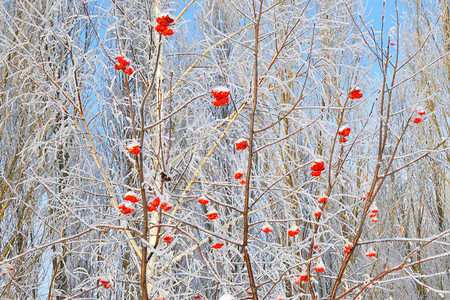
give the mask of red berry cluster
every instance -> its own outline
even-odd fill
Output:
[[[348,97],[351,99],[357,99],[362,98],[361,88],[357,87],[353,90],[349,92],[351,93],[348,93]]]
[[[125,202],[127,203],[121,203],[118,207],[121,211],[122,214],[126,215],[134,212],[135,210],[132,203],[131,203]]]
[[[351,128],[347,126],[343,126],[338,130],[338,134],[340,137],[339,142],[341,143],[345,143],[347,141],[346,137],[349,136],[351,129]]]
[[[300,284],[301,281],[305,282],[309,281],[308,280],[307,272],[304,270],[302,270],[302,271],[298,277],[294,277],[294,283],[296,284]]]
[[[237,180],[242,179],[239,183],[243,185],[247,184],[245,178],[243,178],[245,171],[241,169],[239,169],[235,171],[234,178],[235,179]],[[247,140],[243,139],[242,139],[236,142],[236,149],[239,150],[245,149],[248,145],[248,144]]]
[[[234,175],[234,178],[238,180],[242,178],[245,172],[243,171],[245,170],[239,169],[237,170],[236,171]]]
[[[357,99],[362,98],[363,94],[363,92],[362,94],[360,88],[356,87],[356,88],[351,91],[350,91],[348,95],[350,99]]]
[[[417,117],[414,118],[413,123],[417,123],[416,124],[423,122],[422,116],[425,114],[425,110],[424,110],[421,108],[420,108],[415,111],[417,113]]]
[[[161,209],[167,212],[168,211],[173,207],[171,203],[167,201],[168,202],[164,201],[160,204]]]
[[[271,225],[267,224],[265,226],[264,224],[261,228],[261,231],[265,233],[269,233],[273,231],[273,227]]]
[[[139,143],[137,143],[133,142],[133,143],[128,144],[126,148],[127,151],[131,154],[133,154],[137,155],[141,153],[141,151]]]
[[[131,192],[126,192],[128,193],[124,196],[124,200],[127,201],[134,203],[135,203],[139,201],[139,197],[133,192],[129,191]]]
[[[243,139],[240,139],[235,142],[236,148],[236,150],[245,150],[248,146],[248,142],[247,140],[242,138]]]
[[[9,273],[7,272],[14,270],[14,267],[12,265],[8,264],[5,264],[0,267],[1,273],[0,273],[1,275],[5,275]]]
[[[229,100],[228,96],[230,95],[230,91],[228,88],[224,87],[217,87],[212,90],[211,89],[211,93],[214,97],[215,99],[216,100],[212,102],[214,106],[218,107],[226,104],[230,101]]]
[[[210,247],[214,249],[220,249],[223,245],[224,247],[224,243],[220,242],[216,242],[215,244]]]
[[[165,243],[166,243],[170,244],[174,238],[173,234],[169,231],[165,236],[163,239]]]
[[[147,206],[148,211],[151,212],[156,211],[159,205],[160,206],[162,210],[166,211],[166,212],[172,209],[173,205],[168,201],[161,201],[159,197],[155,197]]]
[[[314,212],[314,216],[315,218],[319,218],[322,214],[322,212],[320,208],[316,208],[316,210]]]
[[[346,248],[342,251],[347,254],[351,252],[349,251],[353,248],[353,244],[351,242],[347,241],[346,245],[344,247]]]
[[[198,201],[200,204],[205,205],[209,203],[209,201],[210,200],[206,199],[206,197],[200,197]]]
[[[102,284],[105,289],[107,289],[111,287],[111,283],[110,285],[109,280],[100,278],[99,280],[101,284]]]
[[[378,254],[372,249],[369,249],[366,254],[367,257],[374,257]]]
[[[316,265],[312,268],[317,272],[324,272],[325,268],[324,270],[324,265],[322,260],[321,259],[320,257],[317,261]]]
[[[110,284],[108,279],[106,279],[100,278],[99,280],[101,284],[102,284],[105,289],[109,289],[111,286],[111,282]]]
[[[134,207],[132,203],[135,203],[139,201],[139,198],[134,192],[130,191],[126,193],[125,197],[124,195],[124,200],[128,202],[125,202],[121,203],[118,207],[121,211],[121,213],[126,215],[134,212]]]
[[[210,220],[214,220],[218,218],[218,214],[217,210],[213,209],[211,209],[206,213],[206,217]]]
[[[156,210],[160,203],[160,201],[159,197],[154,198],[150,203],[149,201],[149,204],[147,206],[149,212],[152,212]]]
[[[326,196],[322,197],[318,200],[318,203],[322,204],[323,203],[327,203],[328,199],[328,197]]]
[[[372,204],[369,209],[370,211],[369,217],[372,218],[371,222],[377,223],[378,221],[378,219],[376,217],[377,211],[378,213],[378,208],[376,204],[377,203],[372,203]]]
[[[317,177],[321,175],[321,172],[325,170],[324,163],[324,161],[320,160],[315,160],[313,166],[311,166],[311,171],[312,169],[311,175]]]
[[[117,64],[113,67],[117,70],[122,70],[127,74],[131,75],[133,74],[133,70],[131,67],[127,67],[130,65],[130,61],[122,55],[119,55],[115,58],[118,60],[118,64]]]
[[[243,179],[242,177],[244,176],[245,171],[241,169],[240,169],[235,172],[237,173],[234,173],[234,179],[238,180],[241,179],[242,178],[242,180],[238,182],[244,186],[246,182],[244,177]],[[236,150],[240,150],[241,149],[237,149],[238,147],[238,146],[236,142]],[[248,147],[246,145],[244,149]],[[246,141],[245,141],[246,143],[248,142]],[[240,146],[239,147],[243,147],[241,146]]]
[[[297,226],[295,225],[291,227],[288,231],[288,235],[291,237],[295,236],[296,235],[300,232],[300,228]]]
[[[165,36],[168,36],[173,35],[173,30],[167,27],[174,22],[174,19],[169,16],[169,14],[164,14],[163,12],[156,20],[156,21],[158,24],[155,28],[155,30]]]
[[[306,271],[304,271],[300,274],[299,279],[300,281],[304,281],[304,282],[308,281],[308,279]]]

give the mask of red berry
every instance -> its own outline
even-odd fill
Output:
[[[208,200],[204,198],[200,198],[198,201],[200,204],[205,205],[209,203],[209,201]]]
[[[292,237],[296,235],[300,232],[300,228],[298,226],[294,226],[288,231],[288,235]]]
[[[248,141],[245,139],[240,139],[235,143],[236,145],[236,150],[245,150],[248,146]]]
[[[325,196],[321,198],[318,200],[318,203],[327,203],[328,197]]]
[[[211,247],[214,249],[220,249],[224,244],[225,243],[217,242]]]
[[[218,218],[218,213],[215,209],[211,209],[213,210],[209,210],[206,214],[206,217],[210,220],[214,220]]]

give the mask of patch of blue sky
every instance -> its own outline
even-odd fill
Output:
[[[385,0],[387,1],[379,0],[367,0],[366,5],[365,5],[367,9],[366,14],[367,20],[370,20],[370,25],[372,25],[375,31],[381,32],[383,27],[383,33],[385,34],[389,33],[390,28],[397,25],[395,4],[396,0]],[[384,27],[382,22],[383,10],[383,2],[385,2],[385,17],[384,22],[385,20]],[[399,16],[402,15],[401,11],[403,7],[402,2],[398,0],[399,12]]]

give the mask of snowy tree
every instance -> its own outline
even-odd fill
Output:
[[[0,224],[2,231],[0,247],[0,297],[10,299],[313,299],[401,299],[406,291],[414,300],[448,296],[449,224],[448,220],[449,176],[449,14],[447,1],[410,1],[397,5],[391,25],[383,15],[381,32],[372,28],[363,2],[357,0],[237,1],[9,1],[1,1],[1,139]]]

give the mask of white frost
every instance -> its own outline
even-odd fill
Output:
[[[215,92],[230,92],[230,91],[227,87],[223,86],[219,86],[215,87],[210,91]]]
[[[221,300],[234,300],[235,298],[229,294],[225,294],[223,295],[218,299]]]
[[[175,20],[175,18],[170,12],[166,11],[163,11],[159,13],[157,17],[158,18],[162,17],[167,16],[171,19]]]

